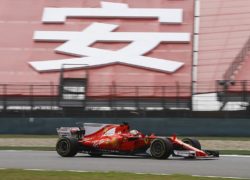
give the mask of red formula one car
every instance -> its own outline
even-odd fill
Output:
[[[155,136],[153,133],[149,136],[145,135],[140,132],[136,130],[130,130],[128,123],[118,124],[106,124],[88,123],[84,123],[83,127],[62,127],[57,130],[59,137],[60,137],[56,145],[56,150],[58,154],[64,157],[72,157],[79,153],[87,153],[91,156],[100,156],[104,154],[134,155],[149,155],[157,159],[167,159],[170,155],[175,156],[190,158],[194,158],[219,157],[219,151],[201,150],[201,146],[198,140],[189,138],[179,140],[175,135],[171,137],[165,137]]]

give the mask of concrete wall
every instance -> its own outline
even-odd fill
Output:
[[[106,119],[100,118],[0,118],[0,134],[56,134],[56,128],[62,126],[75,126],[76,122],[87,122],[110,123],[119,123],[126,122],[130,123],[132,129],[137,129],[147,134],[151,133],[155,133],[157,135],[170,135],[174,133],[178,135],[201,136],[250,136],[250,119],[227,119],[205,118],[118,118],[120,119],[110,118]]]

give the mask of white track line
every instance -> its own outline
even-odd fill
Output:
[[[246,158],[250,158],[250,156],[248,155],[219,155],[222,157],[235,157]]]
[[[218,178],[231,179],[236,179],[249,180],[249,178],[233,177],[229,177],[219,176],[208,176],[196,175],[192,175],[192,177],[201,177],[214,178]]]

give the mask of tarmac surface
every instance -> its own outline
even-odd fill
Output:
[[[146,157],[122,156],[105,156],[96,158],[83,154],[79,154],[75,157],[71,158],[66,158],[60,157],[55,151],[24,151],[2,150],[0,152],[0,168],[36,169],[51,170],[63,170],[86,171],[99,171],[106,172],[111,171],[128,172],[143,173],[166,174],[184,174],[206,176],[234,177],[250,179],[250,156],[223,156],[217,159],[195,159],[173,158],[171,157],[167,160],[157,160]]]

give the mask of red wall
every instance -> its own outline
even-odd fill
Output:
[[[116,23],[120,26],[116,31],[163,32],[188,32],[192,34],[193,30],[193,10],[194,4],[193,0],[180,0],[176,1],[168,0],[154,0],[150,1],[146,0],[114,0],[109,2],[117,2],[126,3],[133,8],[183,8],[184,12],[184,22],[180,25],[174,25],[160,24],[157,19],[92,19],[83,18],[79,19],[67,19],[66,24],[43,24],[41,20],[44,7],[91,7],[93,8],[100,7],[100,2],[97,0],[44,0],[0,0],[0,58],[1,62],[0,71],[0,83],[13,83],[17,82],[40,83],[51,83],[58,84],[59,76],[59,72],[42,73],[36,72],[33,68],[28,65],[28,61],[41,60],[60,59],[69,58],[70,56],[55,53],[54,49],[62,43],[34,42],[32,38],[34,31],[41,30],[81,30],[94,22]],[[175,86],[178,81],[181,85],[184,81],[189,87],[191,83],[192,47],[192,41],[187,44],[171,44],[163,43],[146,55],[148,56],[176,60],[183,60],[184,66],[175,73],[171,74],[163,73],[117,64],[103,67],[95,68],[89,70],[89,87],[96,85],[126,85],[133,86],[137,85],[156,86],[166,86],[171,85]],[[124,43],[97,43],[93,45],[96,47],[112,49],[118,49],[124,46]],[[153,89],[146,95],[155,96],[159,95],[158,91]],[[188,88],[187,92],[180,92],[180,95],[186,96],[190,96],[190,92]],[[94,95],[90,88],[89,95]],[[176,96],[174,94],[168,96]]]

